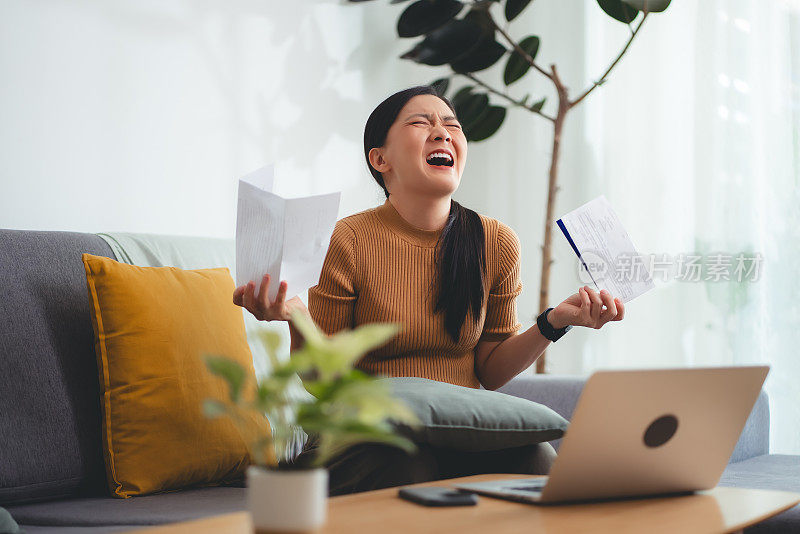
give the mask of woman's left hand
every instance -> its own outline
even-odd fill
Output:
[[[598,293],[587,286],[582,286],[577,293],[569,297],[552,310],[548,315],[548,322],[556,329],[564,328],[568,325],[588,327],[598,329],[610,321],[619,321],[623,319],[625,310],[623,302],[618,298],[614,298],[607,290],[602,290]]]

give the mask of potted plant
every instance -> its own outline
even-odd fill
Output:
[[[304,312],[294,310],[290,320],[305,339],[304,347],[293,352],[287,361],[280,361],[277,354],[282,338],[277,332],[264,331],[258,334],[271,362],[271,371],[255,384],[247,380],[247,373],[239,364],[223,356],[206,356],[205,360],[210,372],[226,380],[229,395],[225,400],[205,399],[203,408],[207,417],[229,416],[246,441],[254,462],[247,470],[247,498],[255,529],[260,532],[312,531],[324,524],[327,512],[328,476],[324,466],[328,460],[348,447],[361,442],[380,442],[400,447],[410,452],[416,449],[412,441],[395,433],[395,422],[414,427],[418,420],[406,405],[394,398],[386,384],[354,368],[354,363],[368,351],[383,344],[401,329],[399,323],[373,323],[327,337]],[[318,446],[307,462],[279,462],[275,458],[285,458],[296,427],[317,438]],[[253,426],[252,411],[266,415],[272,431],[266,433]],[[291,395],[291,387],[298,379],[308,395]]]

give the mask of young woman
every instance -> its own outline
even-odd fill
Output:
[[[389,321],[403,323],[404,329],[391,341],[363,357],[356,366],[368,373],[395,376],[416,376],[474,388],[497,389],[535,362],[548,345],[574,326],[597,328],[624,317],[624,304],[604,290],[598,293],[586,286],[541,316],[535,325],[520,334],[515,299],[521,293],[519,240],[511,227],[462,206],[451,198],[458,187],[467,159],[467,142],[451,103],[430,86],[418,86],[395,93],[377,106],[368,119],[364,135],[364,150],[369,170],[387,198],[383,205],[343,218],[335,226],[318,285],[309,289],[307,310],[297,296],[285,302],[286,282],[282,280],[274,303],[267,302],[269,275],[265,275],[258,295],[254,295],[254,282],[236,289],[232,299],[262,320],[288,320],[292,309],[303,309],[328,334],[365,323]],[[353,447],[328,465],[332,495],[486,472],[547,473],[556,452],[545,443],[489,453],[463,453],[422,446],[414,457],[387,445],[369,444]],[[293,349],[302,346],[302,337],[289,323]],[[312,453],[315,443],[310,439],[301,455]]]

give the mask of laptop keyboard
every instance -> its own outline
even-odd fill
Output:
[[[527,482],[523,485],[506,487],[505,489],[509,490],[526,491],[531,492],[540,493],[547,481],[547,479],[538,480]]]

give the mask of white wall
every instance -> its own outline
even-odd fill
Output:
[[[363,39],[362,12],[357,7],[347,10],[332,2],[225,1],[57,0],[9,0],[0,3],[0,197],[0,226],[8,228],[89,231],[124,231],[233,237],[236,177],[268,162],[280,161],[282,174],[292,182],[277,185],[299,193],[343,190],[342,214],[373,200],[362,188],[365,171],[359,157],[360,133],[367,111],[362,88],[364,80],[360,65],[348,66],[345,61]]]

